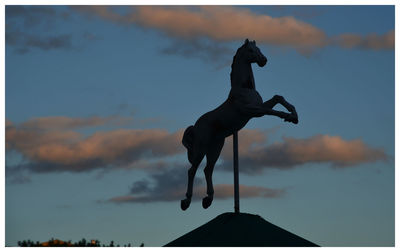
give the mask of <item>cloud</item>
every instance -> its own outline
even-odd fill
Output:
[[[16,52],[21,54],[29,52],[32,48],[40,49],[46,51],[56,49],[70,50],[74,48],[72,44],[72,35],[68,33],[66,34],[50,34],[52,35],[37,32],[36,28],[41,27],[48,30],[55,24],[61,16],[64,20],[69,16],[68,12],[62,11],[56,11],[54,8],[46,6],[21,6],[15,5],[13,6],[6,6],[5,10],[6,16],[6,22],[5,37],[7,45],[17,47]]]
[[[211,40],[199,40],[181,41],[183,40],[175,40],[168,46],[162,49],[161,52],[168,55],[178,55],[182,56],[186,58],[197,58],[209,63],[215,63],[219,66],[217,68],[229,65],[231,62],[232,55],[234,55],[234,50],[228,47]]]
[[[263,131],[256,129],[244,129],[239,131],[238,137],[240,142],[238,145],[238,150],[240,154],[240,156],[245,155],[250,155],[249,151],[250,152],[252,152],[254,147],[259,146],[263,146],[267,141],[267,136],[268,132],[267,131]],[[225,143],[221,153],[221,157],[225,159],[229,159],[233,158],[233,137],[229,137],[225,139]]]
[[[58,14],[54,8],[46,6],[29,6],[13,5],[5,6],[6,19],[7,21],[11,19],[16,18],[23,17],[23,26],[30,27],[35,26],[43,22],[54,21],[54,19],[58,17]],[[69,15],[64,15],[65,18]]]
[[[84,13],[91,17],[97,17],[110,21],[123,24],[123,23],[127,23],[129,22],[127,19],[128,17],[115,11],[116,8],[111,6],[95,5],[71,5],[70,8],[79,12]],[[133,9],[133,7],[132,7],[128,9]]]
[[[57,117],[41,118],[28,121],[19,125],[14,125],[8,121],[6,129],[6,149],[18,151],[31,163],[27,166],[31,171],[42,172],[51,172],[62,171],[79,172],[110,167],[123,167],[132,166],[133,163],[144,164],[145,160],[171,156],[184,151],[180,143],[183,131],[178,131],[174,133],[170,133],[165,130],[159,129],[122,129],[107,131],[98,131],[93,134],[86,137],[79,133],[70,129],[78,127],[98,125],[107,122],[110,118],[91,118],[87,119]],[[49,126],[54,126],[51,131]]]
[[[33,49],[38,49],[43,51],[58,50],[76,50],[81,48],[83,46],[77,46],[76,43],[82,43],[82,41],[74,41],[77,37],[72,35],[75,31],[59,33],[59,21],[65,21],[70,19],[71,9],[57,8],[46,6],[31,6],[9,5],[5,7],[6,26],[5,31],[5,37],[6,45],[14,48],[16,53],[23,54],[30,52]],[[87,32],[81,33],[81,38],[85,41],[92,41],[98,39],[97,35]]]
[[[71,38],[71,34],[64,34],[66,35],[51,36],[43,37],[35,36],[29,35],[31,36],[24,36],[22,44],[26,47],[39,48],[43,50],[60,49],[58,48],[64,49],[68,49],[72,48]]]
[[[166,169],[158,173],[155,173],[150,176],[151,180],[146,179],[134,182],[131,188],[129,195],[120,197],[114,197],[108,201],[121,203],[125,201],[130,202],[140,202],[171,201],[175,201],[182,198],[186,194],[187,178],[187,167],[180,166],[173,169]],[[194,187],[197,187],[205,183],[196,176],[194,183]]]
[[[31,181],[30,174],[29,176],[29,171],[26,166],[20,164],[11,166],[6,164],[5,169],[5,174],[6,182],[10,184],[21,184],[30,183]]]
[[[317,135],[306,139],[284,138],[282,142],[277,142],[266,146],[256,145],[245,145],[243,149],[239,150],[239,154],[241,167],[241,171],[250,174],[257,174],[268,168],[285,169],[290,169],[300,165],[314,163],[326,163],[331,164],[333,168],[340,168],[358,165],[360,164],[379,161],[381,160],[385,161],[389,158],[382,149],[368,147],[361,139],[351,140],[347,141],[338,136],[321,135]],[[232,164],[232,152],[222,152],[222,157],[224,161],[223,168],[231,170]],[[232,149],[229,145],[228,149]],[[231,142],[227,144],[231,145]]]
[[[127,14],[120,14],[110,7],[106,6],[73,6],[72,8],[83,13],[121,24],[134,24],[147,28],[158,30],[172,37],[191,40],[207,37],[212,40],[221,42],[240,40],[247,37],[254,39],[260,43],[283,46],[291,46],[296,48],[307,47],[320,47],[326,44],[326,37],[323,31],[311,25],[291,17],[278,17],[274,18],[270,16],[254,14],[249,9],[225,6],[204,6],[185,8],[187,7],[137,6],[130,9]]]
[[[358,48],[362,49],[383,50],[394,50],[394,29],[382,35],[374,34],[369,34],[365,36],[354,34],[342,34],[338,36],[333,39],[333,43],[337,44],[345,48]]]
[[[151,181],[146,179],[135,182],[127,195],[114,197],[107,201],[118,204],[123,203],[139,203],[162,202],[179,201],[185,197],[187,182],[187,170],[183,167],[179,167],[151,175]],[[240,185],[240,194],[241,198],[251,198],[255,197],[272,198],[276,198],[281,197],[285,194],[286,190],[282,189],[273,189],[264,187]],[[215,193],[214,198],[217,199],[224,199],[233,197],[233,185],[223,184],[218,184],[214,186]],[[198,174],[195,179],[193,191],[193,201],[199,200],[206,195],[206,188],[203,175],[203,181],[197,177],[204,174]]]
[[[194,10],[183,8],[143,7],[138,8],[135,20],[141,25],[162,30],[169,34],[185,38],[201,37],[205,36],[217,41],[224,41],[241,40],[246,37],[249,37],[256,40],[260,43],[279,45],[303,46],[316,45],[320,46],[324,44],[324,33],[320,30],[308,24],[290,17],[281,17],[275,18],[265,15],[258,15],[245,8],[238,8],[226,6],[201,6]]]
[[[243,198],[252,198],[256,197],[269,198],[279,198],[283,196],[286,192],[286,190],[284,189],[273,189],[264,187],[256,186],[252,186],[240,185],[239,187],[240,193],[240,197]],[[214,187],[215,193],[215,198],[223,199],[228,198],[232,198],[234,195],[234,189],[232,184],[219,184]]]
[[[86,32],[83,32],[83,38],[87,40],[92,41],[100,40],[103,38],[101,37],[100,37],[88,31],[84,31]]]
[[[193,44],[196,40],[205,38],[218,42],[228,42],[240,40],[247,38],[255,39],[258,43],[293,48],[304,54],[309,54],[312,50],[330,45],[338,45],[345,48],[353,48],[356,44],[359,48],[368,49],[393,49],[394,41],[394,33],[389,31],[388,35],[370,35],[363,37],[357,34],[344,34],[329,38],[324,31],[315,26],[297,19],[292,16],[274,17],[262,14],[257,14],[248,9],[242,7],[218,6],[193,6],[187,7],[181,6],[177,7],[149,6],[138,6],[129,8],[122,14],[113,7],[105,6],[72,6],[73,9],[87,15],[96,17],[119,24],[125,25],[134,24],[144,28],[157,30],[171,37],[185,40]]]
[[[60,116],[36,118],[15,125],[10,121],[6,119],[6,150],[19,152],[27,162],[23,165],[24,169],[36,172],[58,172],[62,171],[77,172],[91,171],[97,169],[132,168],[152,171],[166,169],[170,164],[169,158],[184,154],[186,150],[181,143],[183,129],[171,133],[162,129],[120,129],[105,131],[98,130],[90,135],[83,135],[75,130],[84,127],[92,127],[107,124],[123,125],[130,118],[118,117],[103,117],[73,118]],[[281,142],[268,143],[268,131],[263,131],[251,129],[244,129],[239,132],[239,148],[241,171],[250,174],[257,174],[267,169],[288,169],[305,164],[320,163],[331,164],[333,168],[338,168],[354,166],[361,164],[389,160],[383,149],[373,148],[364,143],[361,139],[345,140],[338,136],[318,135],[303,139],[285,138]],[[222,168],[231,172],[232,162],[232,136],[226,142],[220,157]]]
[[[34,118],[22,123],[19,128],[24,128],[32,130],[63,130],[80,128],[85,127],[89,127],[98,126],[110,123],[114,125],[122,125],[132,121],[132,117],[124,117],[116,116],[100,117],[96,116],[85,118],[74,118],[62,116],[55,116],[51,117],[44,117]]]
[[[67,34],[47,36],[42,36],[35,34],[30,34],[22,32],[15,28],[14,29],[7,25],[5,36],[6,40],[6,44],[18,47],[17,52],[21,54],[27,53],[33,48],[41,49],[46,51],[54,49],[64,49],[66,50],[73,49],[71,37],[73,36],[71,34]]]
[[[328,37],[322,29],[296,18],[297,12],[292,16],[273,17],[268,15],[255,13],[245,7],[217,6],[132,6],[128,7],[106,6],[70,6],[69,10],[44,6],[6,6],[6,44],[16,48],[16,52],[21,54],[26,53],[35,48],[46,51],[58,49],[67,50],[79,48],[74,45],[72,33],[54,34],[45,34],[34,29],[40,27],[47,31],[60,20],[68,20],[73,10],[91,17],[95,17],[124,26],[133,24],[142,28],[160,31],[173,39],[173,43],[162,50],[163,53],[180,55],[186,57],[195,57],[210,62],[217,62],[219,66],[225,66],[226,57],[232,50],[221,42],[241,41],[245,38],[255,39],[258,43],[262,44],[293,48],[303,55],[309,55],[316,49],[334,45],[349,49],[354,48],[378,50],[394,50],[394,29],[382,35],[374,34],[364,35],[352,33],[341,34]],[[86,41],[91,41],[99,39],[96,35],[86,31],[81,37]],[[310,13],[314,15],[315,9]]]

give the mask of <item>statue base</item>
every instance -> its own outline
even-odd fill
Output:
[[[222,214],[205,224],[165,245],[165,247],[317,247],[319,246],[307,240],[268,222],[258,215],[243,213],[236,213],[228,212]]]

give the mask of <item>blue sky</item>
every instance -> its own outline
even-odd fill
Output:
[[[213,109],[226,100],[230,87],[230,63],[236,50],[246,38],[255,39],[259,48],[269,60],[264,68],[253,65],[256,88],[265,101],[278,93],[296,106],[300,121],[298,125],[289,124],[276,117],[253,118],[239,134],[241,185],[249,191],[241,196],[241,211],[256,214],[275,224],[322,246],[394,246],[394,6],[305,6],[127,7],[112,8],[101,6],[73,8],[66,6],[7,6],[6,11],[6,79],[5,83],[6,135],[6,246],[15,246],[18,240],[27,239],[45,241],[52,237],[64,240],[97,239],[106,244],[113,239],[116,243],[151,246],[161,246],[203,224],[221,213],[233,210],[233,175],[229,167],[231,144],[228,139],[214,173],[217,197],[209,209],[203,210],[199,201],[194,201],[186,212],[180,210],[179,201],[184,195],[188,164],[184,147],[180,143],[183,130],[204,113]],[[197,173],[196,192],[200,198],[205,194],[203,163]],[[278,149],[282,155],[281,163],[277,166],[270,154]],[[173,196],[175,191],[182,192],[182,197]]]

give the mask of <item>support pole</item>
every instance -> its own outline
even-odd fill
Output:
[[[239,213],[239,180],[238,161],[238,133],[236,130],[233,134],[233,147],[234,175],[234,207],[235,213]]]

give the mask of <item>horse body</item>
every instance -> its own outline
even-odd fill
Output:
[[[283,97],[276,95],[268,101],[263,102],[262,98],[255,89],[255,86],[251,63],[256,63],[262,67],[266,64],[267,59],[256,46],[254,41],[250,43],[247,39],[245,44],[239,48],[235,56],[232,64],[231,79],[231,89],[228,98],[217,108],[202,115],[193,126],[190,126],[185,130],[182,141],[183,145],[187,148],[188,160],[192,165],[188,172],[188,186],[185,199],[181,201],[181,206],[182,210],[186,210],[189,206],[191,201],[194,177],[198,167],[204,157],[207,156],[207,163],[204,171],[207,184],[207,194],[202,203],[204,208],[208,208],[212,202],[214,192],[212,182],[212,175],[214,167],[224,144],[225,138],[229,136],[243,128],[251,118],[266,115],[274,115],[282,118],[289,122],[298,123],[297,114],[294,106],[285,101]],[[282,104],[290,113],[279,111],[271,109],[278,103]]]
[[[200,135],[207,139],[225,138],[233,134],[233,132],[242,129],[251,118],[252,117],[241,114],[235,107],[235,102],[233,101],[237,98],[230,94],[226,101],[219,106],[215,109],[201,116],[196,122],[194,126],[194,130],[198,136]]]

